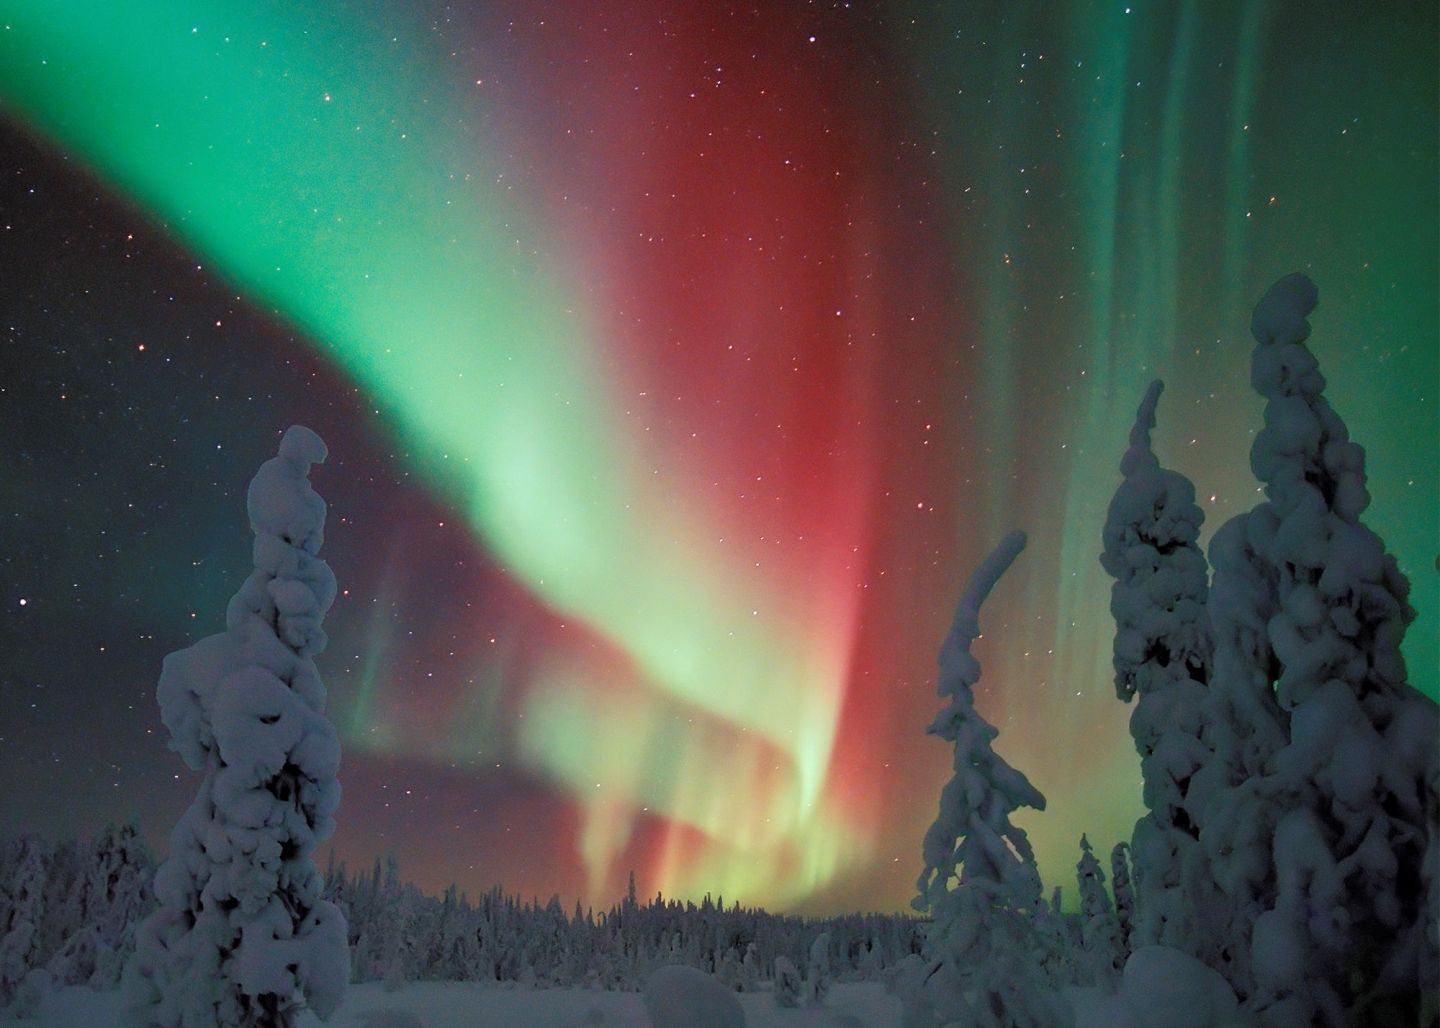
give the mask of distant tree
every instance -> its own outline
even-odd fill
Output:
[[[134,954],[137,928],[154,905],[152,885],[156,866],[135,825],[128,823],[119,827],[108,826],[94,844],[94,859],[90,869],[90,919],[100,939],[93,972],[89,983],[92,987],[106,989],[119,985],[124,967]]]
[[[192,769],[205,772],[198,795],[171,834],[169,858],[157,873],[154,888],[161,905],[142,927],[127,982],[129,1014],[138,1025],[290,1027],[306,1005],[325,1020],[340,1003],[348,974],[346,924],[338,909],[321,898],[323,880],[310,859],[315,843],[331,834],[338,798],[339,741],[324,715],[325,691],[312,659],[327,643],[321,622],[336,593],[331,569],[316,556],[322,544],[326,506],[307,481],[310,466],[326,459],[325,445],[312,431],[296,425],[284,433],[278,456],[264,463],[247,489],[247,508],[254,539],[254,570],[228,605],[225,630],[167,656],[157,691],[173,747]]]
[[[1111,886],[1115,902],[1117,924],[1119,929],[1122,954],[1128,956],[1132,948],[1131,936],[1134,923],[1134,914],[1136,900],[1127,853],[1128,847],[1123,841],[1114,845],[1111,854]]]
[[[27,836],[23,841],[17,868],[9,893],[8,916],[0,936],[0,1007],[11,1004],[30,969],[35,966],[40,952],[39,943],[45,912],[44,906],[48,871],[48,847],[39,837]]]
[[[65,942],[46,964],[46,969],[52,982],[59,987],[88,983],[93,977],[104,952],[104,947],[94,926],[89,924],[83,924],[70,933]]]
[[[800,1006],[804,1000],[805,990],[804,981],[797,967],[788,956],[781,955],[776,958],[775,964],[773,997],[777,1006],[784,1008],[795,1008]]]
[[[87,920],[95,925],[101,941],[109,949],[123,949],[128,936],[133,948],[133,926],[138,923],[151,902],[151,881],[154,871],[152,860],[135,825],[127,823],[118,827],[109,825],[94,844],[88,895]]]
[[[831,936],[829,932],[820,932],[811,943],[808,956],[805,989],[807,1003],[815,1005],[822,1004],[831,986],[831,973],[830,948]]]
[[[420,926],[417,916],[419,907],[412,889],[401,882],[397,858],[392,854],[386,858],[384,877],[372,926],[376,943],[374,951],[376,960],[372,977],[382,980],[387,990],[397,990],[418,977],[419,969],[416,955],[420,949],[418,934]]]
[[[1082,854],[1076,867],[1078,890],[1081,903],[1081,932],[1090,973],[1096,982],[1110,982],[1119,971],[1124,962],[1118,922],[1109,896],[1105,889],[1105,875],[1086,836],[1082,835],[1080,843]]]
[[[350,894],[351,902],[347,917],[351,948],[352,982],[370,980],[379,977],[380,947],[385,933],[380,923],[383,900],[382,896],[383,868],[379,857],[374,860],[372,872],[368,875],[358,875]]]
[[[442,980],[473,980],[480,976],[481,953],[478,933],[474,923],[473,912],[462,896],[455,897],[455,888],[453,884],[447,891],[448,904],[441,922],[440,961],[436,976]]]
[[[2,935],[9,923],[11,912],[15,898],[14,892],[18,881],[18,870],[25,853],[27,836],[0,838],[0,935]]]
[[[38,955],[43,961],[52,958],[70,937],[89,921],[92,913],[90,881],[87,873],[93,854],[91,840],[78,839],[64,841],[52,847],[48,863],[44,906],[45,914],[37,940]]]
[[[740,992],[752,992],[758,990],[761,974],[758,959],[756,953],[756,945],[753,941],[747,943],[741,963],[741,969],[739,977]]]

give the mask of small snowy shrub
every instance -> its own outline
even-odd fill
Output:
[[[46,968],[57,987],[61,987],[86,983],[93,977],[101,954],[105,947],[94,927],[86,924],[71,934],[64,944],[49,961]]]
[[[47,969],[34,969],[27,974],[18,988],[15,998],[9,1009],[10,1015],[23,1020],[35,1017],[45,997],[54,991],[55,983]]]
[[[831,987],[829,950],[830,940],[829,933],[821,932],[810,946],[805,991],[807,1003],[817,1005],[822,1004]]]
[[[1127,957],[1132,948],[1131,937],[1136,901],[1134,889],[1131,882],[1130,867],[1128,859],[1128,847],[1123,841],[1114,845],[1111,854],[1111,885],[1114,896],[1121,951],[1122,955]]]
[[[786,956],[782,955],[776,958],[773,995],[777,1006],[784,1008],[794,1008],[800,1006],[804,998],[804,981],[794,963]]]

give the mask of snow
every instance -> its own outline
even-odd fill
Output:
[[[651,1026],[641,994],[570,988],[533,990],[506,988],[477,983],[417,982],[397,991],[387,991],[379,982],[349,986],[340,1010],[326,1024],[327,1028],[487,1028],[491,1026],[534,1028],[583,1028],[588,1025],[639,1028]],[[769,992],[735,994],[747,1028],[890,1028],[901,1023],[901,1002],[876,982],[834,984],[824,1006],[793,1009],[778,1008]],[[116,991],[99,992],[83,987],[70,987],[44,996],[34,1019],[19,1020],[8,1010],[0,1014],[0,1028],[88,1028],[122,1023],[120,994]],[[299,1028],[320,1028],[321,1022],[307,1011],[299,1017]]]
[[[958,687],[970,688],[978,681],[980,672],[978,663],[970,653],[969,646],[979,635],[978,617],[981,606],[1000,578],[1024,548],[1028,539],[1023,531],[1013,531],[1003,538],[972,575],[957,606],[951,630],[942,647],[939,658],[940,667],[939,688],[941,695],[953,694]]]
[[[247,488],[247,510],[252,530],[257,537],[273,536],[312,555],[318,552],[322,544],[326,509],[325,503],[310,486],[308,474],[311,465],[323,462],[327,454],[325,445],[313,431],[303,426],[296,425],[288,429],[282,439],[278,455],[264,462]]]
[[[1069,990],[1075,1013],[1075,1028],[1218,1028],[1241,1024],[1236,997],[1219,973],[1180,951],[1164,946],[1148,946],[1137,949],[1126,963],[1117,992],[1109,993],[1093,987]]]
[[[746,1020],[736,994],[719,982],[715,977],[695,968],[683,965],[670,965],[657,970],[649,976],[642,994],[644,1007],[654,1028],[744,1028]]]
[[[1272,285],[1253,310],[1251,327],[1252,335],[1260,342],[1302,342],[1310,335],[1310,327],[1306,318],[1318,305],[1318,290],[1314,283],[1301,272],[1294,272],[1282,278]]]

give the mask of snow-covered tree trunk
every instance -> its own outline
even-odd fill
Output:
[[[330,835],[339,798],[337,736],[324,715],[325,691],[312,659],[327,643],[320,623],[335,597],[335,580],[328,566],[316,556],[322,544],[326,506],[307,481],[310,466],[326,459],[326,448],[316,433],[298,425],[285,432],[277,456],[264,463],[247,489],[247,510],[254,535],[254,570],[231,601],[226,613],[226,630],[167,656],[157,692],[173,747],[192,769],[205,772],[197,797],[170,835],[170,856],[157,873],[154,887],[160,906],[140,929],[135,959],[127,973],[127,1007],[134,1023],[149,1026],[292,1026],[306,1005],[324,1020],[339,1006],[348,975],[347,928],[339,910],[321,897],[323,881],[310,856],[317,842]]]
[[[1436,755],[1440,732],[1435,703],[1409,686],[1399,644],[1414,613],[1407,602],[1408,583],[1379,538],[1359,520],[1368,502],[1363,453],[1323,395],[1325,380],[1305,342],[1318,294],[1309,279],[1297,273],[1277,282],[1254,309],[1252,383],[1266,400],[1264,424],[1251,449],[1252,470],[1264,484],[1267,501],[1225,527],[1212,545],[1215,578],[1211,604],[1217,639],[1215,678],[1219,727],[1231,733],[1216,753],[1223,776],[1207,809],[1201,839],[1236,913],[1229,947],[1249,965],[1250,979],[1239,983],[1252,1008],[1274,1023],[1417,1023],[1426,996],[1436,996],[1440,967],[1435,924]]]

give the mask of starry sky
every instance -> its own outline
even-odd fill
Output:
[[[225,603],[249,570],[244,486],[292,422],[313,427],[332,453],[311,477],[331,508],[325,550],[341,586],[321,667],[344,752],[335,853],[355,866],[392,851],[416,883],[611,902],[633,867],[642,890],[817,913],[906,906],[951,753],[922,731],[936,708],[934,657],[968,571],[1012,527],[1031,540],[982,613],[980,708],[1001,730],[997,748],[1048,796],[1048,811],[1023,818],[1050,884],[1072,883],[1079,837],[1123,839],[1140,812],[1138,763],[1110,683],[1108,582],[1098,564],[1100,529],[1136,404],[1152,376],[1166,379],[1156,449],[1195,480],[1209,531],[1259,500],[1246,455],[1262,409],[1248,385],[1248,309],[1273,279],[1303,268],[1321,289],[1312,338],[1336,407],[1369,454],[1374,526],[1412,579],[1411,679],[1437,695],[1438,325],[1436,5],[1396,4],[1384,15],[1309,3],[537,3],[0,0],[0,830],[75,836],[132,816],[157,850],[198,784],[167,746],[153,691],[163,655],[221,627]]]

